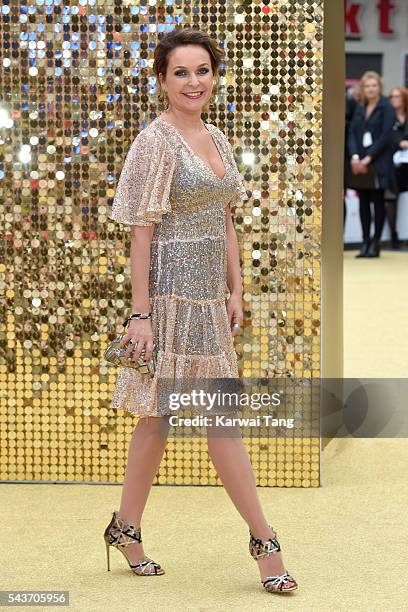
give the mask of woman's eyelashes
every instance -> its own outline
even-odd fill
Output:
[[[177,76],[178,76],[186,72],[187,71],[181,70],[180,70],[173,73]],[[205,74],[209,72],[209,69],[205,68],[198,71],[201,73],[203,73]]]

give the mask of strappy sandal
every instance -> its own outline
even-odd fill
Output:
[[[161,575],[165,573],[164,569],[157,563],[148,557],[146,555],[135,564],[132,565],[123,547],[136,542],[142,543],[141,532],[141,527],[137,528],[128,522],[120,516],[119,512],[114,510],[112,514],[112,518],[104,533],[104,539],[106,547],[107,559],[107,568],[110,572],[110,561],[109,556],[110,546],[117,548],[125,557],[131,569],[135,574],[140,576]]]
[[[277,534],[269,524],[269,526],[274,533],[274,537],[266,540],[262,540],[254,537],[250,530],[249,551],[252,557],[256,560],[276,553],[282,550],[277,539]],[[292,576],[286,571],[282,575],[272,576],[267,576],[265,580],[261,581],[264,587],[268,592],[279,593],[284,593],[293,591],[298,589],[298,585]]]

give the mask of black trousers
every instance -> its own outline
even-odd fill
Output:
[[[381,188],[381,189],[358,189],[359,201],[359,209],[363,235],[363,240],[369,240],[370,236],[371,214],[371,201],[374,205],[374,219],[375,229],[374,238],[379,240],[381,236],[385,220],[386,211],[385,210],[385,189]]]

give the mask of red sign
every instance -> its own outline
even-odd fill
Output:
[[[349,0],[345,0],[344,4],[345,22],[345,29],[346,37],[351,38],[361,38],[361,15],[366,3],[361,2],[354,2]],[[378,13],[378,31],[381,35],[386,36],[394,35],[395,31],[391,25],[392,13],[395,10],[396,6],[391,0],[379,0],[376,6]]]

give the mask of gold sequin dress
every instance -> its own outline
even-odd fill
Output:
[[[154,340],[158,348],[157,368],[153,378],[132,368],[120,367],[112,400],[112,408],[126,410],[138,416],[157,416],[156,390],[159,377],[214,378],[238,377],[237,360],[226,310],[227,278],[226,206],[248,198],[235,162],[231,145],[224,134],[214,124],[204,124],[223,158],[225,173],[221,180],[200,157],[196,154],[175,127],[159,116],[137,135],[128,152],[117,186],[109,218],[128,225],[155,226],[151,246],[149,294]]]

